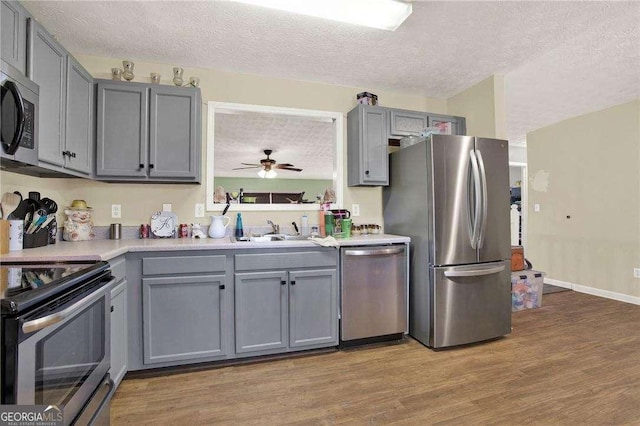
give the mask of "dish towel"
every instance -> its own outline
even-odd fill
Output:
[[[328,247],[339,247],[339,245],[337,241],[334,237],[330,236],[324,238],[314,237],[310,237],[309,240],[310,241],[321,246]]]

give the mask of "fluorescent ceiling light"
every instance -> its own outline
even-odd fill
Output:
[[[301,14],[347,23],[392,31],[396,30],[412,12],[412,5],[401,1],[387,0],[230,0],[233,1]]]

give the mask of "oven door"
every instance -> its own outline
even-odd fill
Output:
[[[78,415],[100,385],[110,366],[110,288],[115,279],[89,292],[81,294],[37,317],[26,317],[20,320],[19,324],[22,337],[18,346],[17,367],[17,404],[55,405],[63,409],[65,424],[70,424]]]
[[[38,96],[39,88],[32,82],[21,75],[6,63],[2,62],[2,71],[0,75],[0,103],[1,107],[0,134],[1,145],[0,152],[4,164],[8,159],[29,165],[38,165],[37,135],[37,124],[39,100]]]

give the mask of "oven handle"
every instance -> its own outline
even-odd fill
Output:
[[[114,279],[97,291],[93,292],[84,298],[68,307],[58,312],[36,319],[28,321],[22,324],[22,331],[26,334],[32,333],[62,321],[80,310],[87,305],[104,296],[106,289],[109,288],[111,283],[116,281]]]

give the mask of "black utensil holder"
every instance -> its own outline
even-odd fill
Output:
[[[23,249],[39,247],[48,245],[49,241],[49,227],[38,230],[37,232],[30,234],[23,234]]]

